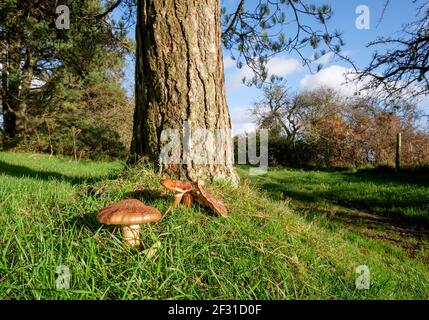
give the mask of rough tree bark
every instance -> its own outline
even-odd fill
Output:
[[[29,93],[32,74],[32,60],[31,51],[27,46],[24,58],[22,57],[20,41],[11,41],[9,37],[3,33],[4,45],[1,52],[2,72],[2,101],[3,123],[3,130],[6,138],[14,138],[22,134],[26,128],[26,114],[27,110],[26,99]]]
[[[137,45],[136,82],[136,104],[130,162],[134,162],[144,156],[164,172],[170,175],[191,180],[226,178],[236,182],[238,178],[232,163],[233,146],[229,135],[224,135],[215,143],[206,136],[197,138],[192,135],[198,129],[205,129],[214,134],[217,129],[230,130],[231,122],[225,96],[223,62],[221,49],[220,0],[138,0],[137,27],[136,31]],[[191,129],[191,144],[180,151],[181,164],[161,165],[159,159],[162,149],[171,141],[161,136],[164,129],[176,129],[183,135],[185,120]],[[186,159],[187,149],[191,157],[198,156],[206,157],[206,164]],[[222,156],[226,161],[216,163],[214,156]]]

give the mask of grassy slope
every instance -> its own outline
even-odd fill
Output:
[[[120,229],[98,225],[95,219],[98,208],[126,197],[137,197],[163,211],[168,208],[171,197],[162,190],[158,179],[150,170],[142,168],[112,178],[121,168],[121,163],[70,162],[66,160],[39,155],[0,153],[0,299],[9,298],[71,298],[75,299],[90,298],[148,299],[161,298],[301,299],[306,298],[326,299],[385,298],[410,298],[427,299],[429,290],[428,250],[424,243],[413,254],[392,242],[368,237],[322,217],[315,219],[302,214],[291,205],[279,203],[274,194],[264,191],[260,179],[253,180],[259,188],[245,179],[237,190],[225,185],[213,185],[212,192],[223,197],[232,215],[226,220],[206,213],[203,208],[181,209],[168,213],[162,221],[143,227],[143,243],[146,250],[138,252],[122,247]],[[67,265],[72,272],[71,290],[55,290],[55,268],[61,264]],[[372,281],[370,290],[355,290],[355,268],[362,263],[369,266]],[[278,172],[268,178],[274,181]],[[241,170],[244,177],[247,171]]]
[[[307,204],[313,203],[324,208],[328,205],[339,206],[346,208],[368,211],[385,216],[400,217],[411,223],[424,224],[429,225],[429,171],[413,173],[409,171],[396,175],[392,172],[368,170],[329,172],[325,171],[308,171],[292,169],[270,171],[266,176],[253,177],[253,181],[269,192],[271,197],[278,199],[281,192],[293,199]]]

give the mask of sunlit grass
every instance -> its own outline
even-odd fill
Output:
[[[125,166],[119,162],[78,162],[40,155],[0,153],[0,299],[258,299],[307,299],[408,298],[427,299],[429,290],[426,250],[412,257],[400,247],[382,240],[368,238],[336,225],[331,228],[330,222],[323,219],[310,220],[287,203],[281,203],[261,187],[260,182],[243,179],[239,188],[235,189],[225,184],[212,185],[210,190],[224,200],[230,210],[230,218],[223,219],[196,205],[189,209],[181,208],[171,211],[159,222],[143,226],[142,233],[143,251],[128,249],[122,244],[120,228],[100,225],[94,218],[101,207],[127,197],[136,197],[165,213],[170,204],[172,195],[165,192],[159,183],[159,177],[149,169],[141,167],[127,171],[120,171]],[[371,272],[371,290],[356,290],[355,285],[355,267],[366,264]],[[59,264],[68,266],[71,273],[70,290],[55,290],[56,268]],[[267,179],[275,180],[276,174],[271,172]],[[247,176],[243,169],[240,175]]]

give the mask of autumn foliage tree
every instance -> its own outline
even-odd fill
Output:
[[[326,88],[303,92],[294,95],[288,92],[284,86],[278,85],[274,86],[270,85],[264,89],[264,98],[256,103],[253,112],[257,119],[258,128],[271,130],[270,151],[272,164],[303,165],[309,165],[321,167],[328,167],[339,166],[343,167],[367,165],[393,165],[395,161],[396,133],[402,133],[402,162],[404,166],[418,166],[429,162],[429,134],[418,127],[416,107],[406,102],[401,110],[409,110],[405,112],[393,112],[394,108],[381,103],[375,99],[355,97],[347,98],[334,90]],[[292,134],[290,130],[278,130],[278,128],[291,127],[297,128]],[[281,95],[282,99],[272,99]]]

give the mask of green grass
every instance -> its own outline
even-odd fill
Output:
[[[429,172],[414,172],[409,171],[396,175],[393,171],[361,170],[329,172],[325,171],[309,171],[293,169],[273,170],[264,176],[256,177],[252,180],[269,192],[271,197],[278,199],[281,192],[292,199],[305,203],[310,203],[324,206],[328,204],[393,217],[399,217],[411,223],[429,225]]]
[[[94,218],[101,207],[127,197],[136,197],[165,213],[172,197],[161,188],[158,177],[148,168],[141,167],[122,172],[123,164],[119,162],[102,162],[76,161],[39,155],[0,153],[0,299],[257,299],[429,299],[428,238],[407,237],[406,244],[413,245],[412,250],[393,241],[395,231],[391,229],[391,240],[373,236],[381,230],[369,231],[364,225],[353,228],[321,212],[325,208],[328,212],[353,209],[346,207],[348,197],[359,201],[359,191],[351,197],[340,187],[336,192],[344,202],[338,203],[327,179],[340,180],[336,173],[325,173],[280,170],[271,172],[265,177],[248,177],[245,168],[240,169],[242,180],[240,187],[235,189],[225,184],[215,184],[210,188],[213,193],[223,198],[230,211],[230,217],[226,220],[210,214],[202,207],[194,206],[190,209],[180,208],[169,212],[161,222],[143,226],[142,241],[145,250],[139,252],[123,246],[119,228],[99,225]],[[60,265],[67,265],[71,272],[71,288],[67,290],[55,290],[55,268]],[[367,265],[371,273],[371,286],[369,290],[355,289],[356,269],[358,265]],[[302,191],[320,183],[320,190],[306,190],[307,194],[319,193],[317,201],[294,198],[288,190]],[[411,185],[410,192],[418,197],[427,193],[418,185]],[[282,189],[291,201],[279,202],[278,196]],[[424,216],[422,206],[417,206],[413,215]],[[380,205],[380,213],[390,213],[390,207]],[[326,178],[314,179],[324,173]],[[329,196],[323,193],[330,190]]]

